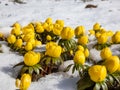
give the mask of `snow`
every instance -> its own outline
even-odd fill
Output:
[[[58,19],[61,19],[65,21],[65,26],[70,26],[74,28],[79,25],[84,25],[86,28],[86,30],[92,29],[92,25],[97,22],[99,22],[105,29],[110,30],[116,31],[120,29],[120,22],[119,24],[120,18],[120,4],[119,6],[120,0],[103,0],[105,1],[99,0],[95,0],[87,2],[84,3],[83,1],[79,0],[21,0],[27,3],[25,4],[20,4],[11,2],[14,0],[0,0],[0,32],[2,32],[6,35],[8,35],[11,29],[11,27],[10,26],[14,24],[12,23],[18,22],[23,26],[29,23],[30,22],[41,21],[45,21],[45,19],[49,17],[53,18],[54,21]],[[15,80],[16,74],[14,69],[12,69],[12,66],[19,62],[23,60],[23,57],[14,53],[10,51],[5,42],[0,42],[2,45],[1,50],[2,48],[3,53],[0,53],[0,90],[14,90],[16,89],[15,84]],[[54,73],[42,78],[37,81],[39,82],[33,82],[30,87],[29,90],[76,90],[76,83],[79,79],[79,78],[75,72],[75,75],[72,75],[71,72],[66,73],[62,72],[57,72],[59,73]],[[90,52],[91,57],[95,60],[100,60],[99,51],[95,50],[96,49],[91,49]],[[111,49],[114,53],[119,55],[119,49],[117,45],[111,47]],[[97,5],[97,8],[86,8],[84,7],[88,4],[92,4]],[[72,60],[71,61],[65,62],[62,69],[66,66],[71,63],[73,63]]]

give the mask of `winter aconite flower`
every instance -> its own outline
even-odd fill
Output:
[[[70,27],[64,27],[62,31],[61,32],[61,37],[62,39],[66,39],[69,40],[73,38],[74,34],[74,30]]]
[[[84,50],[84,54],[86,58],[89,57],[89,50],[87,48]]]
[[[93,30],[89,30],[90,35],[95,35],[95,31]]]
[[[19,48],[21,48],[23,43],[22,39],[17,39],[15,43],[15,46]]]
[[[97,39],[99,44],[105,44],[107,42],[108,38],[107,34],[105,33],[101,34]]]
[[[78,38],[78,44],[85,45],[87,45],[88,41],[88,36],[84,35],[85,36],[80,36],[82,37]]]
[[[54,23],[53,32],[55,35],[60,35],[63,28],[62,26],[56,23],[55,25]]]
[[[54,23],[53,22],[52,18],[48,17],[45,21],[46,23],[50,24]]]
[[[30,33],[25,34],[23,38],[24,41],[27,42],[31,39],[34,39],[35,37],[35,33],[34,32],[30,32]]]
[[[9,44],[14,44],[16,40],[16,36],[12,34],[8,36],[7,40]]]
[[[93,30],[100,30],[101,26],[99,23],[95,23],[93,26]]]
[[[112,56],[110,57],[109,58],[105,60],[104,64],[106,67],[109,73],[113,73],[117,70],[119,66],[119,61],[120,63],[119,58],[118,56]]]
[[[85,56],[83,52],[79,50],[75,53],[74,60],[74,62],[77,64],[82,64],[82,66],[85,62]]]
[[[37,33],[43,33],[44,31],[44,29],[42,25],[40,24],[42,23],[37,23],[35,29]]]
[[[33,48],[33,46],[31,42],[27,42],[25,46],[25,50],[27,51],[31,51]]]
[[[88,71],[89,75],[90,75],[90,79],[95,82],[100,82],[104,81],[107,75],[107,71],[105,66],[97,65],[93,65],[95,66],[91,66]]]
[[[24,63],[28,66],[32,66],[36,64],[40,61],[41,55],[40,57],[40,53],[36,53],[32,51],[27,52],[24,56]]]
[[[21,34],[21,32],[20,28],[14,28],[11,30],[11,34],[13,34],[17,36]]]
[[[62,28],[64,25],[64,21],[62,20],[56,20],[56,22],[55,23],[60,25]]]
[[[50,44],[49,42],[46,46],[46,53],[45,54],[52,57],[60,57],[62,50],[61,46],[58,45],[50,42]]]
[[[120,38],[119,40],[120,36],[120,31],[117,31],[112,37],[112,42],[115,43],[120,43]]]
[[[79,26],[75,28],[75,33],[76,37],[79,37],[80,35],[84,35],[85,31],[85,27],[83,26]]]
[[[16,87],[17,87],[21,90],[28,90],[29,87],[31,83],[31,76],[28,74],[23,74],[21,78],[21,80],[17,79],[16,80]]]
[[[112,53],[110,49],[111,48],[105,47],[107,48],[103,48],[100,53],[100,55],[102,59],[106,59],[110,57],[111,55],[112,57]]]
[[[79,50],[83,52],[84,52],[84,47],[81,45],[79,45],[77,46],[78,50]]]
[[[41,46],[42,44],[42,42],[37,40],[35,40],[35,46]]]

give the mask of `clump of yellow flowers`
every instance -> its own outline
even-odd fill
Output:
[[[117,55],[113,55],[110,46],[114,44],[120,44],[120,31],[118,31],[114,33],[110,30],[107,31],[107,30],[102,27],[99,23],[95,23],[92,28],[93,29],[89,30],[89,34],[86,33],[85,28],[84,26],[80,25],[74,28],[65,25],[64,21],[59,19],[54,22],[52,18],[48,17],[44,22],[38,21],[40,22],[31,22],[28,24],[24,26],[20,25],[19,22],[14,23],[11,30],[10,34],[6,37],[1,33],[0,34],[0,40],[4,40],[7,41],[8,45],[11,49],[12,50],[17,52],[23,55],[23,61],[15,65],[14,68],[17,66],[22,65],[16,80],[16,85],[19,89],[23,90],[27,90],[30,85],[31,81],[37,81],[39,78],[49,74],[55,72],[59,71],[59,66],[67,60],[73,60],[74,63],[69,65],[68,66],[65,71],[68,71],[73,65],[72,70],[72,74],[76,71],[78,71],[80,78],[78,82],[77,83],[77,89],[80,90],[87,90],[91,89],[96,90],[104,90],[115,89],[120,87],[120,61],[118,56]],[[102,50],[100,52],[101,60],[97,62],[96,61],[90,62],[88,61],[92,59],[89,57],[91,53],[90,54],[89,42],[90,44],[89,36],[92,35],[95,37],[95,41],[96,43],[92,46],[98,50]],[[41,51],[41,45],[44,44],[45,46],[43,51]],[[34,50],[39,49],[36,51]]]
[[[97,41],[97,43],[92,47],[94,47],[98,50],[100,50],[106,47],[112,46],[111,45],[111,40],[112,42],[111,38],[112,38],[114,33],[110,30],[108,31],[101,27],[102,26],[98,23],[96,23],[93,25],[93,29],[89,30],[90,34],[91,35],[95,35],[95,37]]]

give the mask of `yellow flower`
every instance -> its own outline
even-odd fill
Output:
[[[61,37],[62,39],[66,39],[69,40],[73,38],[74,34],[74,30],[70,27],[64,27],[62,31],[61,32]]]
[[[107,48],[103,48],[100,53],[100,55],[102,59],[106,59],[110,57],[111,55],[112,57],[112,53],[110,49],[111,48],[105,47]]]
[[[78,50],[79,50],[83,52],[84,52],[84,47],[82,45],[78,45]]]
[[[107,31],[107,35],[109,36],[113,36],[114,32],[113,34],[113,31]]]
[[[13,24],[13,27],[16,28],[21,29],[21,25],[17,22]]]
[[[34,27],[33,23],[29,23],[26,27],[31,28],[33,31],[34,33]]]
[[[31,83],[31,76],[28,74],[23,74],[21,78],[20,89],[23,90],[27,90],[29,87]]]
[[[84,54],[86,58],[89,57],[89,50],[87,48],[84,50]]]
[[[34,48],[35,46],[35,39],[29,39],[31,40],[27,41],[31,43]]]
[[[101,28],[100,31],[101,34],[104,33],[108,32],[103,28]]]
[[[42,44],[42,42],[37,40],[35,40],[35,46],[41,46]]]
[[[45,30],[48,32],[52,31],[54,26],[53,24],[48,24],[48,25]]]
[[[64,21],[62,20],[56,20],[56,22],[55,23],[60,25],[62,28],[64,25]]]
[[[95,35],[95,31],[93,30],[89,30],[90,35]]]
[[[32,66],[36,64],[40,61],[41,56],[40,53],[36,53],[32,51],[28,51],[24,56],[24,63],[28,66]]]
[[[85,62],[85,56],[83,52],[79,50],[77,51],[76,52],[74,58],[74,62],[78,64],[82,64],[82,66]]]
[[[108,38],[107,34],[105,33],[101,34],[97,39],[99,44],[105,44],[107,42]]]
[[[78,36],[83,35],[85,32],[85,27],[83,26],[79,26],[75,28],[75,35]]]
[[[23,34],[25,35],[29,33],[34,33],[33,29],[29,27],[23,27],[22,30]]]
[[[17,36],[21,34],[21,32],[20,28],[14,28],[11,30],[11,34],[13,34]]]
[[[52,37],[49,35],[47,35],[46,38],[49,42],[50,41],[52,40]]]
[[[25,50],[27,51],[31,51],[33,48],[33,46],[31,42],[27,42],[25,46]]]
[[[35,28],[35,29],[37,33],[40,33],[44,32],[44,29],[42,25],[41,24],[37,24]]]
[[[55,42],[50,42],[46,44],[46,49],[48,49],[52,46],[57,46],[57,43]]]
[[[27,42],[31,39],[34,39],[35,37],[35,33],[34,32],[30,32],[30,33],[25,34],[23,38],[24,41]]]
[[[10,34],[7,38],[8,43],[10,44],[14,44],[16,40],[16,36],[11,34],[11,36]]]
[[[85,34],[83,37],[82,35],[79,39],[78,37],[78,43],[82,45],[86,45],[88,42],[88,38]]]
[[[63,27],[56,23],[55,25],[54,23],[53,32],[55,35],[60,35],[63,28]]]
[[[53,23],[52,18],[48,17],[50,18],[48,18],[44,21],[49,24],[52,24]]]
[[[112,37],[112,42],[115,43],[120,43],[120,38],[119,40],[120,36],[120,31],[117,31]]]
[[[42,24],[42,25],[45,31],[46,30],[47,30],[48,25],[49,24],[45,22],[43,23]]]
[[[93,65],[95,66],[91,66],[88,71],[89,75],[90,75],[90,79],[95,82],[100,82],[104,81],[107,75],[107,71],[105,66],[97,65]]]
[[[15,46],[19,48],[21,48],[23,43],[22,40],[23,39],[17,39],[15,43]]]
[[[58,45],[53,43],[48,43],[46,46],[46,53],[45,54],[52,57],[60,57],[62,50],[61,46]]]
[[[106,59],[104,63],[109,73],[114,73],[116,70],[117,72],[117,70],[119,67],[119,62],[120,64],[119,57],[117,56],[113,56],[109,57],[108,59]]]
[[[95,37],[98,38],[101,34],[102,33],[99,32],[95,33]]]
[[[99,23],[95,23],[93,26],[93,30],[100,30],[101,26]]]

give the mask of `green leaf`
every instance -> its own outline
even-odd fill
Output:
[[[108,77],[110,83],[113,84],[114,82],[114,80],[112,76],[110,74]]]
[[[34,65],[39,69],[43,71],[44,71],[44,70],[40,64],[38,64]]]
[[[103,82],[102,84],[101,82],[102,90],[108,90],[108,88],[105,82]]]
[[[51,62],[51,57],[48,57],[45,62],[46,65],[49,65]]]
[[[75,72],[76,66],[74,65],[72,70],[72,74]]]
[[[54,58],[52,58],[52,64],[55,64],[56,63],[56,59]]]
[[[35,66],[33,66],[34,71],[38,74],[39,74],[39,69]]]
[[[33,69],[34,68],[30,67],[28,69],[29,74],[32,74],[33,73]]]
[[[28,67],[23,67],[21,70],[21,72],[22,74],[26,72],[28,69]]]
[[[71,64],[66,67],[68,68],[65,68],[64,72],[65,72],[69,71],[71,67],[73,64]]]
[[[99,83],[96,83],[93,89],[94,90],[100,90],[101,87]]]
[[[77,83],[77,90],[84,90],[88,88],[93,86],[94,84],[94,82],[90,80],[90,77],[88,76],[84,76],[84,77],[80,79]]]

